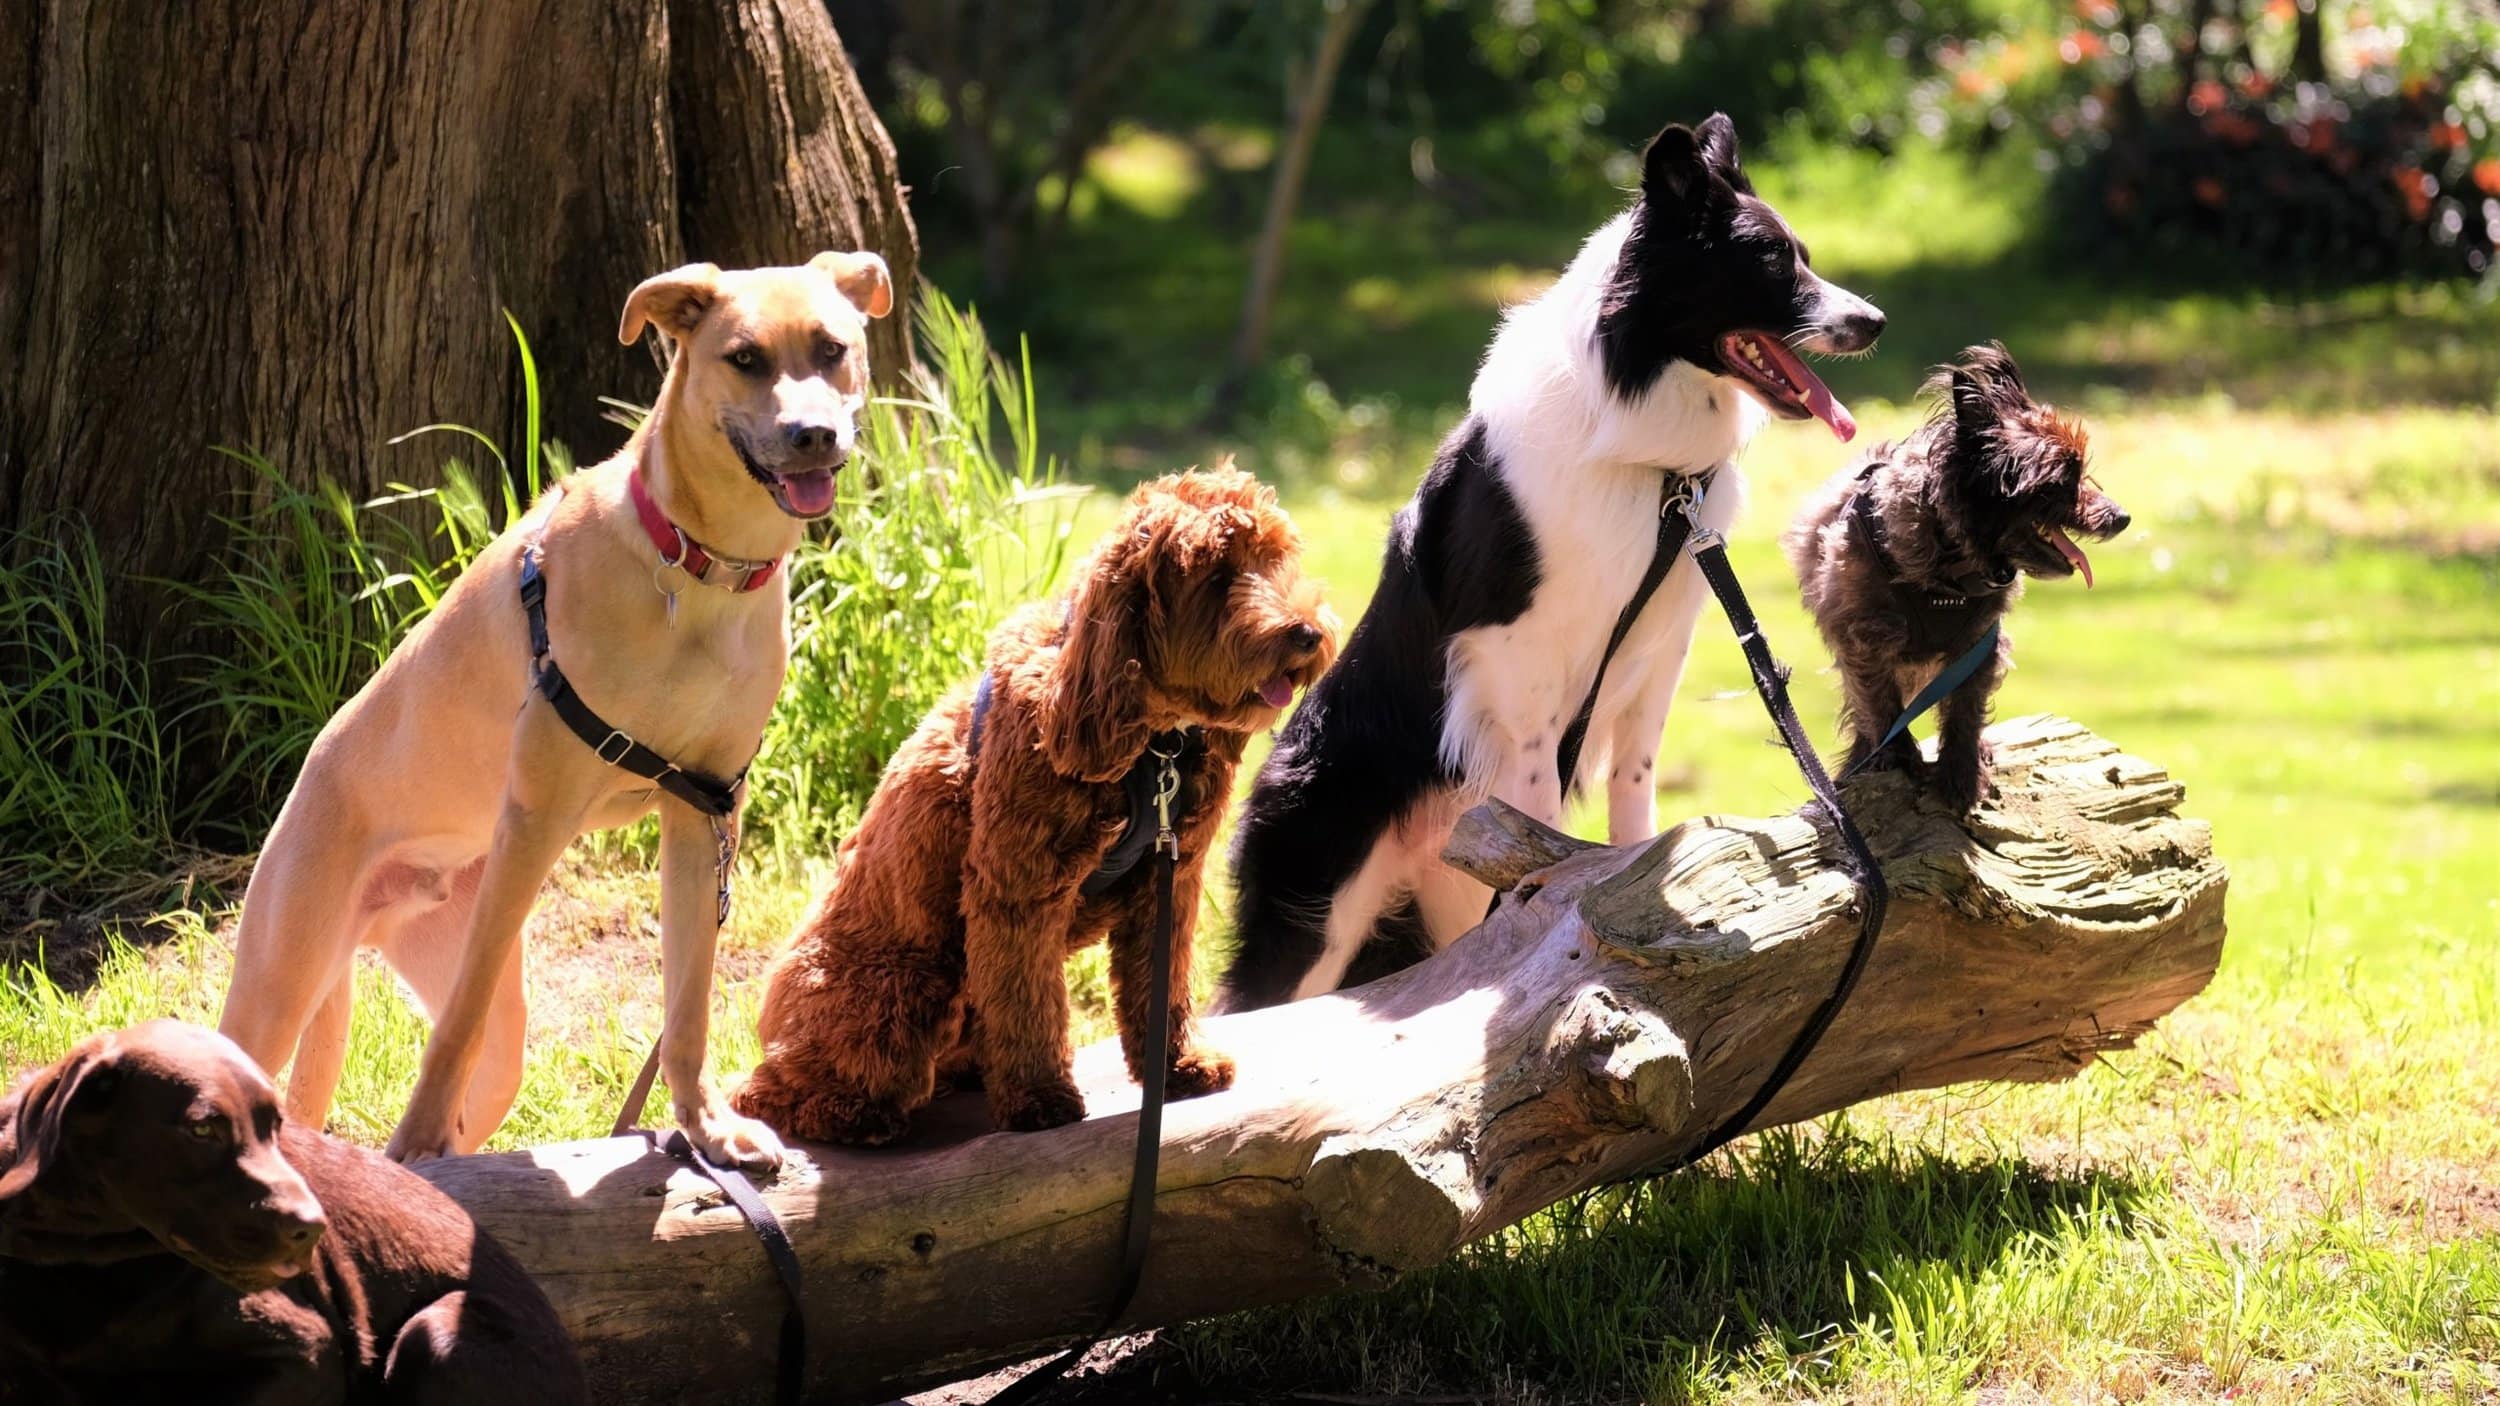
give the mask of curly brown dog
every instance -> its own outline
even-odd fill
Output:
[[[2088,480],[2086,439],[2081,426],[2030,397],[2015,361],[2000,344],[1969,347],[1956,364],[1938,368],[1925,387],[1940,403],[1932,419],[1904,440],[1875,447],[1812,497],[1783,540],[1807,605],[1839,666],[1844,685],[1844,724],[1852,740],[1847,765],[1927,771],[1908,733],[1877,749],[1911,696],[1984,637],[2021,595],[2020,576],[2091,578],[2090,560],[2069,534],[2107,540],[2128,526],[2128,514]],[[1984,789],[1987,762],[1983,734],[1989,704],[2010,658],[2010,639],[2000,635],[1994,654],[1940,704],[1939,744],[1932,785],[1958,811],[1969,811]]]
[[[573,1346],[550,1304],[521,1267],[440,1190],[383,1158],[282,1119],[272,1081],[231,1041],[204,1029],[161,1019],[89,1038],[0,1098],[0,1403],[205,1402],[531,1404],[557,1406],[589,1400]]]
[[[1168,1059],[1170,1096],[1183,1099],[1229,1086],[1231,1061],[1198,1043],[1188,977],[1203,867],[1245,745],[1333,660],[1337,624],[1299,568],[1300,540],[1271,491],[1230,466],[1166,477],[1137,489],[1066,595],[1019,611],[992,640],[987,675],[988,704],[974,748],[975,688],[944,700],[891,762],[858,828],[839,849],[836,876],[774,965],[760,1020],[765,1058],[732,1102],[792,1137],[858,1143],[891,1141],[933,1096],[940,1073],[983,1082],[994,1121],[1005,1129],[1036,1130],[1081,1120],[1086,1109],[1073,1078],[1064,958],[1109,935],[1111,985],[1128,1070],[1142,1079],[1150,1057]],[[1128,778],[1155,736],[1186,730],[1174,824],[1179,839],[1171,990],[1149,991],[1156,899],[1145,863],[1099,891],[1089,883],[1129,826]],[[1169,1001],[1169,1049],[1143,1049],[1153,999]]]

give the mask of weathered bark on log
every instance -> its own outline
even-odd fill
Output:
[[[1391,1280],[1594,1183],[1671,1163],[1746,1100],[1832,982],[1857,931],[1855,892],[1817,829],[1801,818],[1692,820],[1641,848],[1586,846],[1488,808],[1453,842],[1470,868],[1513,889],[1486,925],[1430,961],[1353,992],[1212,1022],[1210,1034],[1240,1061],[1237,1088],[1168,1110],[1151,1265],[1128,1324],[1149,1325]],[[1895,888],[1889,925],[1854,999],[1757,1127],[1801,1120],[1885,1093],[1979,1079],[2069,1078],[2204,987],[2220,959],[2225,881],[2205,825],[2176,815],[2183,790],[2164,773],[2063,719],[2040,717],[1993,729],[1999,797],[1964,824],[1891,775],[1863,779],[1847,796]],[[868,1153],[809,1147],[768,1191],[807,1261],[813,1388],[829,1401],[877,1399],[1030,1354],[1091,1327],[1111,1290],[1137,1099],[1106,1045],[1079,1056],[1092,1118],[1047,1134],[978,1136],[977,1100],[949,1100],[907,1148]],[[740,1220],[700,1178],[620,1139],[435,1163],[425,1169],[541,1277],[612,1400],[763,1400],[779,1306],[766,1261]]]

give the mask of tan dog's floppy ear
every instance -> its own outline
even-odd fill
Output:
[[[827,274],[850,301],[872,319],[884,317],[891,312],[894,302],[891,276],[886,262],[876,253],[825,251],[810,260],[809,266]]]
[[[1144,644],[1150,601],[1151,538],[1132,536],[1104,550],[1090,562],[1073,602],[1069,624],[1039,721],[1045,758],[1058,773],[1089,781],[1112,781],[1124,776],[1147,742]]]
[[[40,1184],[47,1166],[59,1163],[65,1126],[74,1103],[107,1098],[118,1079],[111,1033],[103,1033],[80,1043],[58,1061],[29,1075],[13,1094],[14,1116],[0,1130],[0,1249],[7,1245],[25,1207],[24,1199]]]
[[[630,346],[639,341],[647,325],[656,324],[671,338],[682,340],[697,326],[718,295],[719,267],[709,263],[694,263],[651,277],[639,285],[626,300],[619,330],[620,343]]]

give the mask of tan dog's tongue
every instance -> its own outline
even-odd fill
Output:
[[[1294,682],[1290,675],[1280,674],[1262,684],[1258,691],[1263,701],[1272,707],[1283,708],[1291,703],[1295,689]]]
[[[784,492],[791,507],[808,516],[818,516],[830,510],[834,499],[834,476],[831,470],[811,470],[781,476]]]

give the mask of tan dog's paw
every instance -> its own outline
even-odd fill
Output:
[[[750,1172],[776,1171],[783,1162],[784,1148],[775,1133],[764,1123],[714,1107],[696,1110],[678,1109],[680,1129],[691,1143],[715,1166],[732,1166]]]
[[[1173,1061],[1167,1075],[1167,1097],[1174,1099],[1188,1099],[1224,1090],[1232,1087],[1236,1072],[1235,1064],[1229,1056],[1210,1047],[1194,1046],[1181,1052]]]
[[[416,1126],[412,1120],[404,1118],[386,1148],[385,1155],[395,1162],[408,1165],[455,1155],[456,1119],[453,1125],[434,1130]]]
[[[1039,1131],[1081,1121],[1086,1115],[1085,1101],[1072,1084],[1055,1084],[1027,1090],[1005,1090],[994,1087],[989,1090],[993,1119],[1001,1128],[1022,1132]]]

